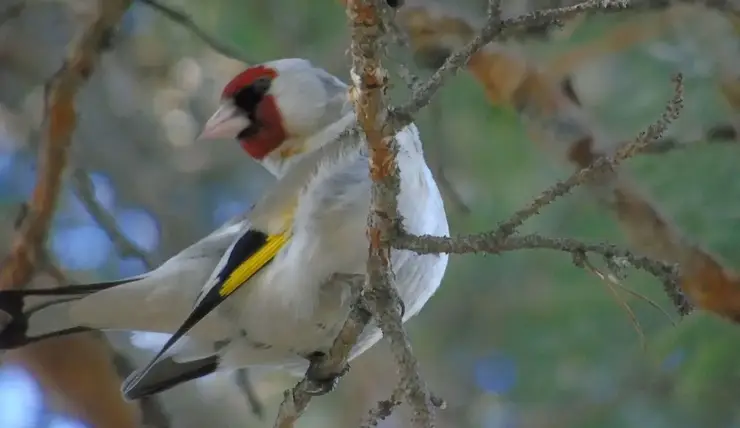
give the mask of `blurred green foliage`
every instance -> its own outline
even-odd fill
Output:
[[[512,252],[499,256],[453,256],[442,288],[409,327],[414,345],[432,389],[448,400],[455,427],[551,426],[556,427],[740,427],[740,413],[734,399],[739,390],[740,327],[699,312],[673,326],[665,315],[640,299],[624,295],[639,319],[639,328],[603,282],[572,264],[570,255],[546,250]],[[556,180],[570,173],[568,166],[553,165],[526,136],[514,110],[489,105],[477,83],[463,73],[440,91],[433,103],[417,119],[429,156],[444,160],[445,170],[460,187],[473,212],[466,216],[447,203],[453,232],[466,233],[490,229]],[[629,161],[626,168],[688,237],[720,255],[729,265],[740,266],[738,219],[740,213],[737,146],[699,145],[663,155],[646,155]],[[311,2],[222,0],[209,3],[187,2],[187,10],[210,32],[236,46],[256,62],[291,56],[307,57],[347,80],[349,58],[345,55],[347,30],[344,13],[335,0],[316,0]],[[613,138],[630,138],[658,117],[671,94],[670,75],[679,70],[676,64],[657,60],[644,44],[606,58],[594,58],[596,70],[576,70],[576,89],[582,74],[591,73],[587,81],[604,85],[585,107],[595,120]],[[549,235],[625,244],[612,216],[579,191],[549,206],[521,229]],[[681,140],[683,135],[725,120],[731,114],[719,95],[713,75],[687,75],[684,114],[670,131]],[[543,64],[553,56],[601,36],[618,23],[635,16],[590,17],[569,40],[524,43],[522,50]],[[634,271],[623,284],[655,301],[677,319],[657,280]],[[155,31],[176,33],[184,51],[199,43],[190,33],[168,24]],[[302,422],[317,427],[328,421],[315,413]],[[395,78],[394,100],[407,96],[400,79]],[[412,66],[409,54],[393,55]],[[643,349],[637,327],[645,335],[647,347]],[[515,419],[491,416],[515,413]],[[172,55],[181,55],[173,42]],[[439,109],[439,121],[430,109]]]

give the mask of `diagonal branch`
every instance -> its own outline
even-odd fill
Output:
[[[682,75],[678,74],[674,79],[675,86],[673,97],[667,105],[660,119],[650,126],[635,139],[619,147],[613,156],[601,156],[586,167],[573,174],[567,179],[553,185],[532,201],[530,205],[518,211],[508,220],[499,225],[496,232],[490,235],[491,238],[500,240],[509,236],[526,220],[534,215],[538,214],[541,208],[551,203],[558,198],[569,193],[576,187],[595,178],[597,174],[611,171],[623,161],[646,149],[651,143],[660,139],[670,123],[677,119],[683,106],[683,90]]]
[[[84,33],[80,36],[71,52],[48,86],[47,99],[47,121],[44,139],[39,155],[39,166],[36,183],[29,206],[29,211],[13,241],[11,253],[5,261],[4,267],[0,272],[0,289],[8,289],[22,287],[31,279],[35,269],[34,264],[38,249],[44,244],[55,209],[61,185],[61,178],[66,165],[76,121],[74,102],[77,92],[81,88],[91,75],[107,36],[112,28],[116,25],[131,2],[127,0],[108,0],[100,5],[100,15]]]
[[[487,21],[476,37],[463,47],[447,57],[443,65],[439,67],[427,81],[415,90],[412,99],[405,104],[393,110],[392,114],[395,128],[398,129],[410,123],[414,114],[429,104],[435,94],[444,84],[447,79],[453,76],[461,69],[466,66],[471,57],[484,46],[494,40],[507,37],[519,31],[538,25],[551,25],[557,23],[561,19],[565,19],[590,10],[617,11],[624,10],[627,6],[627,2],[620,0],[589,0],[573,5],[560,8],[538,10],[518,17],[504,20],[500,20],[500,13],[489,13],[498,9],[490,6]],[[491,4],[497,0],[490,0]]]
[[[72,176],[73,185],[80,200],[85,206],[89,213],[118,249],[120,255],[127,257],[133,257],[142,261],[150,271],[161,264],[124,234],[114,216],[100,204],[95,195],[93,184],[87,172],[80,167],[75,167]],[[249,376],[247,368],[240,368],[234,372],[234,379],[237,386],[244,395],[248,406],[257,417],[261,418],[263,414],[263,405],[256,393]],[[144,397],[141,403],[144,419],[161,420],[163,414],[154,397]],[[121,376],[128,376],[133,370],[132,365],[124,355],[117,353],[113,358]],[[159,423],[154,426],[164,426]]]
[[[175,23],[180,25],[189,31],[214,50],[227,57],[249,64],[254,62],[246,56],[239,50],[223,42],[203,29],[187,14],[164,4],[158,0],[137,0],[140,2],[147,5]]]
[[[39,153],[39,166],[34,190],[29,203],[28,215],[24,217],[12,241],[10,253],[3,262],[0,272],[0,289],[6,290],[23,287],[30,281],[42,262],[43,248],[55,211],[76,123],[75,98],[91,75],[98,61],[108,36],[131,4],[131,0],[107,0],[97,2],[97,15],[73,42],[66,59],[47,86],[46,118]],[[119,389],[120,381],[112,364],[106,344],[92,335],[76,335],[7,352],[4,356],[5,362],[15,362],[29,369],[42,384],[61,392],[70,412],[95,426],[138,427],[135,404],[123,402]]]
[[[149,270],[153,269],[157,264],[149,254],[126,236],[121,229],[113,215],[111,214],[97,201],[92,181],[86,171],[80,168],[74,168],[72,175],[74,188],[80,200],[85,206],[88,212],[106,233],[117,248],[122,256],[137,258],[143,262]]]
[[[686,313],[690,307],[680,291],[674,270],[671,266],[642,257],[638,258],[623,250],[617,250],[614,246],[589,245],[572,240],[554,240],[535,235],[529,235],[525,237],[512,236],[525,220],[539,213],[540,209],[584,183],[596,179],[597,173],[610,173],[622,161],[636,155],[662,136],[668,125],[678,117],[683,106],[683,90],[682,77],[679,73],[674,79],[674,95],[660,118],[634,140],[619,147],[613,156],[603,156],[597,159],[588,166],[573,174],[567,179],[557,183],[543,192],[526,207],[518,211],[492,231],[472,235],[449,238],[444,237],[416,236],[403,234],[393,241],[395,248],[407,249],[421,253],[471,253],[480,252],[495,253],[528,248],[538,248],[557,249],[575,254],[589,252],[597,252],[608,258],[619,257],[624,258],[634,266],[643,269],[660,278],[664,285],[667,293],[681,313]]]
[[[350,275],[346,280],[356,302],[352,307],[349,315],[327,355],[319,364],[309,368],[309,372],[313,372],[317,378],[329,378],[333,375],[343,373],[347,368],[347,361],[351,351],[365,327],[370,322],[372,315],[366,308],[360,296],[365,282],[365,277],[361,275]],[[308,391],[314,389],[308,373],[305,377],[291,389],[284,392],[284,398],[279,408],[274,428],[292,428],[294,424],[307,408],[312,396]]]

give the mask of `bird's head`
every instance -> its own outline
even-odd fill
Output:
[[[223,89],[219,108],[207,122],[199,139],[236,139],[244,150],[253,158],[267,164],[282,163],[295,155],[314,149],[305,146],[306,140],[340,118],[351,106],[348,102],[348,87],[342,81],[304,59],[291,58],[272,61],[249,67],[230,80]]]

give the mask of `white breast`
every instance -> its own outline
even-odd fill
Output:
[[[325,284],[325,280],[336,272],[365,274],[368,244],[366,236],[367,215],[369,210],[370,188],[367,159],[359,155],[337,170],[319,176],[307,190],[297,212],[293,238],[288,246],[280,252],[274,261],[254,278],[248,294],[239,292],[228,301],[239,311],[239,324],[253,340],[269,344],[271,348],[260,353],[259,360],[253,349],[232,349],[227,359],[236,365],[269,363],[267,359],[285,356],[274,363],[301,362],[294,357],[330,346],[346,316],[348,308],[348,290]],[[402,181],[399,210],[404,219],[404,226],[410,233],[449,236],[449,229],[441,196],[430,172],[413,142],[402,142],[404,148],[398,158]],[[420,255],[404,250],[393,250],[392,259],[397,287],[406,307],[405,321],[417,313],[436,290],[444,274],[448,259],[447,255]],[[378,340],[377,331],[372,327],[363,336],[354,354],[358,354]]]

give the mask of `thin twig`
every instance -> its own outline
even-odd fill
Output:
[[[400,229],[401,219],[398,213],[398,197],[400,186],[396,156],[398,148],[394,138],[395,133],[386,126],[385,94],[388,76],[380,61],[382,29],[381,13],[377,1],[369,0],[349,0],[346,6],[351,28],[352,79],[356,94],[354,104],[359,124],[367,141],[370,157],[371,195],[367,234],[369,241],[369,253],[365,294],[372,313],[385,338],[389,340],[391,350],[401,373],[401,380],[407,401],[413,412],[412,425],[419,428],[433,427],[435,410],[425,383],[420,374],[418,364],[403,326],[402,315],[399,307],[400,299],[393,283],[390,256],[391,249],[390,242]]]
[[[645,351],[647,348],[647,341],[645,335],[638,318],[634,311],[627,301],[621,296],[615,287],[619,287],[619,282],[609,275],[602,272],[598,269],[589,261],[588,256],[584,253],[575,253],[573,256],[573,263],[591,273],[601,280],[607,287],[612,295],[619,305],[623,307],[635,329],[640,341],[641,346]]]
[[[662,281],[666,290],[681,314],[686,314],[690,309],[690,305],[685,299],[678,286],[678,266],[662,262],[646,257],[637,255],[627,250],[608,244],[589,244],[578,240],[567,238],[550,238],[535,234],[512,236],[497,242],[485,234],[450,237],[443,237],[427,235],[419,236],[404,234],[394,239],[394,247],[413,251],[422,254],[438,253],[459,254],[480,253],[499,254],[510,251],[534,249],[547,249],[567,252],[572,254],[581,253],[596,253],[606,257],[623,259],[634,268],[644,270]]]
[[[104,7],[99,17],[80,37],[67,59],[48,85],[46,126],[43,143],[40,148],[36,185],[29,206],[29,213],[24,219],[14,239],[11,252],[6,261],[6,266],[0,272],[0,289],[9,289],[21,287],[30,280],[35,268],[34,264],[36,253],[45,241],[61,188],[61,178],[67,163],[68,153],[76,123],[76,115],[74,101],[78,91],[86,82],[91,75],[100,53],[107,34],[118,22],[130,3],[130,0],[106,0],[113,5]]]
[[[229,45],[213,36],[196,24],[192,17],[183,12],[166,5],[158,0],[137,0],[156,10],[173,22],[180,25],[191,32],[202,41],[214,50],[227,57],[249,64],[255,63],[239,50]]]
[[[94,186],[87,172],[78,167],[73,169],[72,180],[74,188],[80,200],[85,206],[88,212],[108,236],[117,248],[121,256],[137,258],[143,262],[149,270],[153,269],[158,263],[144,250],[126,236],[119,226],[114,216],[105,209],[96,198]]]
[[[589,0],[575,5],[559,8],[539,10],[514,18],[500,20],[500,12],[490,13],[485,24],[478,35],[465,46],[449,56],[445,61],[426,82],[418,87],[410,101],[392,111],[393,124],[395,129],[399,129],[411,122],[414,114],[427,105],[446,80],[454,75],[467,64],[470,58],[484,46],[494,40],[506,37],[531,26],[556,23],[560,19],[565,19],[590,10],[599,10],[608,11],[625,9],[627,5],[626,1],[616,0]],[[498,0],[489,0],[489,12],[501,9],[495,7]]]
[[[677,118],[683,106],[683,90],[682,75],[678,74],[674,79],[674,95],[667,105],[659,120],[652,124],[635,139],[622,145],[618,148],[613,156],[603,156],[597,159],[587,167],[573,174],[565,180],[557,182],[539,195],[526,207],[517,211],[507,220],[499,224],[496,230],[488,233],[489,239],[500,240],[509,236],[529,218],[539,213],[540,209],[572,191],[576,187],[595,178],[599,174],[607,173],[611,171],[623,161],[644,150],[648,145],[662,137],[669,124]]]
[[[307,408],[312,396],[308,391],[315,389],[312,384],[311,377],[324,379],[343,374],[348,368],[347,361],[351,351],[365,327],[370,322],[372,315],[367,309],[361,296],[365,279],[364,275],[344,275],[338,274],[329,281],[344,280],[352,292],[352,298],[355,302],[352,306],[348,317],[329,351],[323,359],[308,369],[307,375],[291,389],[284,392],[284,398],[280,405],[274,428],[292,428],[294,424]]]
[[[236,370],[234,374],[237,387],[242,391],[252,412],[258,419],[262,420],[264,417],[264,405],[260,399],[251,379],[247,368],[241,368]]]
[[[382,421],[389,417],[392,413],[394,409],[402,403],[402,399],[405,391],[402,385],[398,385],[394,389],[391,395],[388,399],[379,401],[376,406],[376,407],[370,410],[366,421],[361,426],[361,428],[369,428],[377,426]]]
[[[643,151],[643,154],[664,154],[671,151],[692,148],[700,146],[713,145],[737,145],[739,141],[737,133],[733,125],[727,124],[721,124],[711,127],[700,140],[684,142],[682,142],[674,138],[666,138],[651,144]]]
[[[28,213],[22,220],[14,236],[10,252],[4,261],[0,276],[0,290],[20,289],[28,283],[44,261],[44,245],[58,201],[76,122],[75,100],[78,93],[89,79],[102,54],[108,36],[130,6],[132,0],[104,0],[96,4],[98,14],[72,43],[65,61],[47,85],[44,127],[38,156],[39,162],[35,187],[28,206]],[[21,364],[33,370],[36,378],[47,385],[52,384],[66,393],[66,398],[74,412],[85,415],[87,424],[99,426],[132,426],[136,424],[135,415],[122,399],[119,392],[120,380],[111,367],[106,345],[101,343],[93,334],[65,338],[57,343],[27,347],[7,352],[4,356],[5,362]],[[44,364],[53,353],[54,365]],[[72,389],[65,379],[74,379],[75,383]],[[79,365],[82,360],[86,364],[84,368]]]
[[[471,213],[471,209],[446,175],[445,163],[449,163],[449,155],[446,150],[450,142],[446,136],[442,114],[442,106],[438,103],[430,105],[429,110],[431,118],[431,123],[434,128],[433,133],[440,137],[436,157],[432,164],[435,179],[443,195],[448,197],[450,201],[457,210],[466,215]]]

